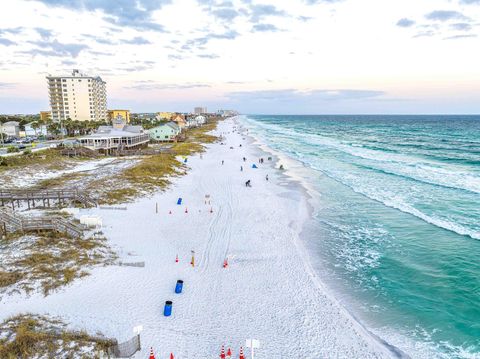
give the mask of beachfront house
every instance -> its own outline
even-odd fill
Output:
[[[115,150],[132,149],[148,146],[147,145],[150,140],[149,133],[144,130],[142,126],[132,126],[126,124],[126,119],[119,115],[116,119],[112,120],[112,126],[99,126],[97,132],[91,135],[80,137],[79,140],[82,146],[92,150],[94,150],[108,154]]]
[[[0,131],[4,133],[6,136],[11,137],[19,137],[20,133],[20,126],[19,122],[15,121],[9,121],[2,124],[0,124]]]
[[[192,128],[192,127],[196,127],[204,125],[206,122],[206,117],[202,115],[198,115],[200,116],[191,117],[187,119],[187,127]]]
[[[48,134],[47,126],[38,124],[37,126],[36,126],[31,123],[29,123],[25,125],[25,136],[29,137],[36,136],[47,136]]]
[[[164,141],[162,142],[176,141],[181,132],[180,127],[176,123],[172,122],[167,122],[169,123],[162,124],[153,128],[149,130],[150,138],[154,141]]]
[[[182,114],[178,114],[171,120],[174,122],[182,129],[185,127],[187,127],[187,123],[185,117],[186,116]]]
[[[206,122],[206,117],[202,115],[200,115],[195,117],[195,120],[197,124],[197,126],[201,126],[205,124]]]
[[[172,112],[157,112],[155,117],[159,120],[165,120],[169,121],[176,116],[176,114]]]

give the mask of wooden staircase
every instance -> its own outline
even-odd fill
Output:
[[[8,233],[19,232],[24,232],[44,230],[56,231],[61,233],[65,233],[73,237],[80,238],[83,236],[84,227],[80,225],[67,220],[60,216],[48,216],[27,218],[14,213],[11,209],[4,207],[0,207],[0,232]]]

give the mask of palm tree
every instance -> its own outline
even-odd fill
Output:
[[[58,136],[61,132],[61,127],[59,123],[55,122],[51,122],[47,125],[47,129],[49,133],[53,134]]]

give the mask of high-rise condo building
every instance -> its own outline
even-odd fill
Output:
[[[207,112],[207,108],[205,107],[195,107],[194,110],[194,114],[198,114],[198,115],[202,114],[206,114]]]
[[[47,76],[50,98],[52,120],[57,122],[61,120],[71,119],[81,121],[93,120],[97,121],[107,119],[106,82],[99,77],[88,76],[80,73],[78,69],[73,71],[71,76]]]

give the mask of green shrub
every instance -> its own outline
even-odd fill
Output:
[[[8,146],[7,151],[7,153],[14,153],[19,152],[19,151],[18,147],[14,146]]]

